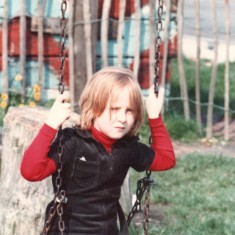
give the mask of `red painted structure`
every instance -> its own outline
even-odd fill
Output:
[[[44,33],[44,59],[45,63],[51,67],[56,75],[59,70],[60,61],[59,58],[59,44],[51,34]],[[9,22],[8,39],[8,47],[9,57],[18,58],[20,54],[19,47],[20,38],[19,37],[20,34],[19,29],[19,19],[20,18],[16,17]],[[37,61],[38,51],[38,40],[37,33],[31,31],[31,18],[27,17],[27,30],[26,34],[27,40],[26,51],[28,59]],[[139,79],[140,84],[143,89],[149,88],[149,51],[147,50],[142,52],[140,56]],[[171,77],[170,62],[170,58],[175,57],[177,51],[176,47],[177,43],[177,35],[169,43],[169,47],[167,76],[166,80],[169,81]],[[110,18],[118,19],[119,9],[119,0],[112,0],[112,6],[110,10]],[[127,0],[126,6],[126,10],[125,15],[128,16],[132,15],[134,12],[134,0]],[[64,80],[66,85],[70,84],[69,83],[68,58],[66,58],[65,65],[65,75]],[[99,18],[101,18],[103,2],[105,0],[99,0]],[[149,0],[141,0],[141,6],[148,4]],[[0,27],[0,45],[2,45],[2,31]],[[160,48],[161,53],[159,54],[163,55],[163,44]],[[0,70],[2,70],[2,58],[0,61]],[[0,47],[0,58],[1,58],[2,54],[2,47]],[[128,68],[133,69],[133,64],[130,64]],[[68,52],[66,49],[66,53],[68,56]],[[160,63],[160,68],[162,65]]]

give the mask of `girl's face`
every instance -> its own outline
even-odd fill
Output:
[[[135,119],[134,113],[132,107],[130,107],[129,94],[129,90],[125,87],[120,93],[117,98],[114,102],[110,103],[110,98],[107,103],[106,107],[102,114],[98,117],[95,118],[94,122],[94,126],[95,128],[103,133],[113,139],[119,139],[128,134],[132,127],[134,123]]]

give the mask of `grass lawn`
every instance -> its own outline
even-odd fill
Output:
[[[149,235],[165,234],[166,235],[235,235],[235,159],[223,156],[205,155],[193,154],[177,159],[177,165],[173,170],[162,172],[152,173],[152,177],[156,179],[158,185],[151,190],[152,195],[151,197],[154,208],[162,212],[162,219],[158,226],[150,223]],[[138,177],[136,173],[131,172],[131,181],[135,182]],[[144,234],[137,229],[131,233],[134,235]],[[150,208],[150,219],[151,217],[151,206]],[[135,189],[136,185],[131,187]]]

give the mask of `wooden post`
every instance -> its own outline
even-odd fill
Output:
[[[123,33],[125,12],[126,6],[126,0],[120,0],[119,3],[119,11],[118,28],[117,40],[118,56],[118,67],[122,67],[123,65],[123,37],[122,39]]]
[[[43,13],[44,11],[43,6],[41,2],[41,0],[38,0],[38,84],[40,88],[40,91],[42,91],[43,87],[43,62],[44,48],[43,31]]]
[[[226,53],[225,70],[224,85],[225,83],[224,100],[224,123],[224,138],[227,142],[229,139],[229,96],[230,84],[229,80],[230,60],[230,49],[229,51],[230,43],[230,29],[229,6],[229,1],[227,0],[225,0],[225,22],[226,40]]]
[[[163,57],[163,61],[161,79],[161,85],[165,87],[166,91],[166,96],[170,94],[170,83],[166,84],[166,76],[168,64],[168,56],[169,38],[170,24],[171,6],[171,2],[170,0],[166,0],[166,16],[164,32],[164,40],[163,38],[164,44]],[[161,112],[163,116],[165,109],[164,105]],[[166,100],[166,110],[168,106],[168,100]]]
[[[74,88],[75,81],[75,77],[74,58],[74,14],[75,4],[75,0],[70,0],[70,10],[68,28],[68,32],[69,50],[69,83],[70,95],[71,105],[74,112],[75,110],[75,102],[76,104],[75,95],[75,86]]]
[[[150,13],[149,20],[149,33],[150,37],[149,46],[149,82],[150,80],[149,84],[152,85],[154,84],[154,79],[155,55],[155,16],[155,1],[151,0],[150,2],[149,0],[149,15]]]
[[[195,0],[195,30],[196,38],[197,50],[195,72],[195,88],[196,106],[196,117],[199,133],[202,134],[202,130],[201,111],[201,105],[200,86],[200,45],[200,39],[201,35],[200,24],[200,2],[199,0]]]
[[[26,64],[26,2],[25,0],[21,0],[21,6],[20,25],[20,75],[22,76],[21,85],[21,103],[25,103],[26,87],[26,70],[25,72]]]
[[[210,83],[209,94],[208,101],[207,120],[206,136],[208,139],[212,137],[213,135],[213,128],[212,130],[213,124],[213,108],[214,100],[215,88],[217,72],[217,68],[218,52],[218,33],[217,14],[217,5],[216,0],[211,0],[211,5],[212,25],[214,37],[214,58],[212,62],[212,71]]]
[[[184,0],[179,0],[178,3],[177,13],[178,31],[177,51],[178,66],[180,78],[181,95],[183,100],[184,114],[185,120],[189,120],[190,118],[190,112],[188,95],[187,84],[184,68],[183,63],[184,63],[183,60],[182,43],[183,31],[183,12]]]
[[[8,95],[8,91],[9,87],[8,82],[8,2],[9,1],[5,0],[3,12],[3,16],[2,31],[2,63],[3,81],[3,94],[4,92],[7,96],[7,102],[9,98]]]
[[[90,5],[91,5],[90,9],[91,13],[91,20],[92,24],[91,31],[91,38],[92,44],[91,42],[92,54],[92,64],[93,68],[92,71],[95,71],[96,69],[96,53],[97,41],[98,23],[97,18],[98,20],[98,15],[99,1],[96,1],[90,0]]]
[[[83,6],[84,24],[85,44],[86,54],[86,63],[87,77],[89,78],[91,77],[93,73],[92,62],[92,48],[91,29],[91,25],[92,25],[91,21],[91,17],[90,4],[91,4],[90,0],[83,2]]]
[[[163,41],[164,41],[163,59],[162,74],[161,79],[161,83],[164,87],[166,79],[166,75],[168,59],[168,54],[169,36],[169,32],[170,20],[170,16],[171,2],[170,0],[166,0],[166,19],[164,31],[164,37]]]
[[[108,66],[108,33],[109,17],[109,13],[111,4],[111,0],[104,0],[102,12],[101,27],[101,50],[102,56],[101,54],[102,60],[102,67],[104,67]]]
[[[73,39],[74,51],[74,55],[69,55],[74,57],[74,94],[75,106],[74,110],[79,113],[79,109],[78,102],[83,89],[87,81],[87,75],[88,77],[86,65],[87,67],[87,62],[86,56],[87,58],[86,50],[83,49],[86,48],[84,29],[84,23],[83,4],[88,1],[86,0],[82,0],[84,1],[75,1],[74,12],[74,22],[75,20],[73,33],[74,35]],[[94,17],[98,14],[98,6],[97,1],[92,1],[91,8],[90,12],[96,12],[96,13]],[[94,44],[96,45],[94,38],[96,35],[97,30],[92,31],[92,37],[91,35]],[[94,51],[95,49],[95,45],[93,49]],[[95,62],[95,59],[91,60]],[[94,56],[95,52],[93,52]]]
[[[140,61],[140,39],[141,25],[141,21],[140,4],[140,0],[135,0],[135,22],[136,26],[135,37],[135,50],[134,61],[133,70],[134,74],[138,80],[139,65]]]

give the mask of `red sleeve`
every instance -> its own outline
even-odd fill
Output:
[[[161,117],[154,119],[149,119],[149,123],[151,132],[152,140],[152,148],[153,148],[155,152],[155,156],[150,168],[151,171],[162,171],[170,169],[174,167],[175,165],[175,156],[171,140],[169,135],[165,127]]]
[[[40,181],[54,173],[56,169],[56,165],[53,159],[47,157],[50,147],[51,144],[57,132],[58,131],[54,129],[45,124],[41,127],[41,128],[39,132],[31,144],[26,150],[23,157],[20,168],[21,173],[24,178],[30,181]]]

